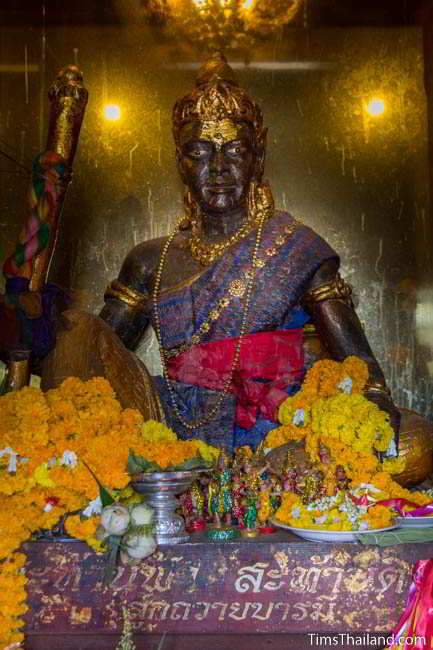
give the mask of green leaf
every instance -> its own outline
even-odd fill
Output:
[[[133,533],[139,535],[152,535],[154,532],[155,527],[154,523],[148,523],[150,524],[145,524],[137,526],[131,525],[128,529],[128,533]]]
[[[81,461],[89,471],[99,487],[100,495],[101,502],[103,507],[110,505],[115,502],[115,500],[108,491],[101,483],[98,478],[89,466],[84,460],[85,459],[80,458]]]
[[[108,547],[106,564],[104,574],[104,584],[108,585],[112,581],[116,574],[117,570],[117,562],[120,546],[121,540],[121,536],[111,535],[104,540],[104,544]]]
[[[99,486],[100,496],[101,502],[103,507],[113,504],[111,503],[115,503],[115,500],[107,490],[101,485]]]
[[[373,532],[356,535],[357,540],[364,544],[374,544],[380,546],[389,546],[407,543],[416,543],[429,541],[433,541],[433,528],[400,528],[395,530],[381,533],[377,533]]]
[[[173,470],[180,471],[184,471],[211,467],[211,464],[207,463],[202,457],[195,457],[189,459],[185,461],[181,464],[172,467]]]
[[[129,450],[127,469],[128,474],[136,474],[144,472],[158,472],[162,471],[159,465],[153,461],[149,461],[142,457],[134,454],[132,450]]]
[[[141,457],[135,456],[135,455],[131,449],[129,451],[127,465],[127,471],[129,474],[133,474],[140,473],[141,471],[141,465],[139,462],[139,458]]]

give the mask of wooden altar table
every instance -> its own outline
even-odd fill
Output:
[[[433,543],[409,544],[383,548],[352,543],[339,544],[306,542],[285,530],[272,535],[221,543],[208,542],[203,533],[195,533],[188,544],[159,547],[158,551],[135,567],[120,566],[110,586],[103,586],[104,557],[97,555],[83,543],[74,541],[34,542],[24,545],[28,558],[27,570],[30,611],[26,617],[27,649],[97,650],[114,649],[122,629],[122,606],[128,606],[134,630],[137,647],[156,650],[164,633],[162,650],[213,650],[219,648],[285,650],[320,647],[311,634],[370,634],[369,647],[371,637],[388,633],[395,625],[404,607],[413,564],[419,559],[433,558]],[[354,647],[341,639],[338,648]]]

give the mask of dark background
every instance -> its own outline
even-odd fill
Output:
[[[266,175],[272,183],[276,203],[321,233],[341,255],[343,274],[354,287],[359,314],[397,403],[433,418],[431,400],[433,361],[432,221],[429,194],[431,136],[429,130],[433,20],[432,2],[423,0],[363,1],[309,0],[293,23],[245,53],[230,51],[228,58],[235,65],[239,80],[261,104],[269,130]],[[32,156],[44,148],[48,110],[47,90],[58,72],[67,63],[77,63],[83,71],[90,97],[74,167],[74,180],[67,196],[59,240],[49,278],[75,290],[80,304],[95,313],[101,307],[104,288],[116,275],[127,251],[140,240],[168,233],[182,207],[182,188],[175,168],[171,130],[171,108],[175,99],[192,89],[197,65],[204,60],[204,50],[169,32],[163,20],[145,21],[143,8],[146,0],[78,1],[2,0],[0,11],[0,149],[17,162],[0,155],[0,261],[11,251],[26,209],[25,199]],[[105,103],[119,104],[123,113],[120,122],[105,122],[101,111]],[[382,117],[368,117],[364,105],[374,96],[386,102]],[[142,349],[152,352],[155,344],[147,342]]]

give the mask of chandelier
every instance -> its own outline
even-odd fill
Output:
[[[141,0],[141,6],[149,22],[157,23],[166,27],[200,48],[212,48],[232,49],[248,47],[254,41],[265,39],[273,35],[286,24],[293,20],[306,0]]]

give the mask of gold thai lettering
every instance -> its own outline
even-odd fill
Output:
[[[331,590],[331,593],[334,594],[338,593],[340,585],[344,572],[343,568],[335,567],[327,567],[322,570],[323,577],[326,577],[336,573],[336,580]]]
[[[243,567],[238,570],[238,577],[235,581],[234,585],[237,592],[242,593],[246,593],[252,588],[252,593],[259,593],[264,574],[264,570],[269,567],[269,563],[255,563],[254,565]],[[249,571],[252,575],[248,575]]]
[[[31,580],[43,582],[47,582],[47,580],[41,580],[44,576],[48,576],[51,580],[52,576],[52,566],[49,565],[42,568],[37,567],[33,567],[27,571],[26,569],[26,574],[30,581]]]
[[[108,626],[111,630],[116,631],[119,629],[119,623],[118,619],[119,615],[119,608],[117,604],[113,598],[109,603],[106,604],[103,610],[103,614],[104,620],[108,621]],[[129,603],[128,607],[131,617],[133,616],[133,607],[134,603]]]
[[[335,622],[334,613],[335,602],[337,595],[331,596],[322,595],[318,597],[318,600],[313,602],[312,605],[313,612],[309,615],[312,620],[320,620],[326,623],[331,623]],[[325,611],[326,604],[328,604],[328,607]]]
[[[200,566],[196,567],[194,567],[190,566],[189,569],[194,582],[195,582],[200,568]]]
[[[395,592],[402,593],[405,582],[405,578],[407,577],[407,574],[401,570],[394,568],[389,567],[380,571],[378,578],[381,587],[382,588],[378,590],[377,595],[380,595],[386,592],[392,586],[396,584]]]
[[[90,622],[92,615],[92,607],[82,607],[72,606],[69,618],[71,625],[87,624]]]
[[[143,578],[142,583],[142,587],[145,586],[156,573],[157,569],[155,568],[157,567],[144,563],[139,566],[139,572],[140,574]],[[148,587],[146,590],[149,591]]]
[[[57,589],[62,592],[67,589],[73,591],[80,591],[81,569],[78,565],[74,565],[70,568],[66,567],[61,571],[59,576],[55,582],[53,583],[53,587]]]
[[[286,576],[284,575],[288,575],[288,554],[282,551],[277,551],[274,556],[274,558],[278,565],[281,571],[281,575]]]
[[[228,616],[236,620],[245,620],[247,616],[247,613],[249,608],[252,603],[248,602],[245,603],[243,607],[242,614],[238,616],[238,613],[241,607],[240,603],[236,602],[230,604],[229,608],[229,612]]]
[[[134,619],[143,620],[146,618],[146,615],[150,602],[143,600],[139,600],[133,601],[127,603],[128,612],[132,621]],[[121,615],[119,609],[118,604],[114,600],[112,609],[111,607],[112,615],[117,618]]]
[[[367,590],[371,587],[371,579],[370,574],[366,571],[361,569],[357,569],[352,575],[348,575],[344,577],[344,584],[347,590],[352,594]]]
[[[198,620],[202,620],[206,618],[207,618],[211,604],[212,603],[206,602],[198,602],[193,605],[193,607],[196,607],[203,606],[204,608],[203,612],[194,614],[194,617]]]
[[[144,565],[144,567],[140,567],[140,571],[145,577],[141,587],[150,594],[155,591],[160,592],[165,592],[171,589],[175,573],[171,571],[166,572],[166,570],[160,567],[156,568],[149,565]],[[152,578],[154,578],[153,584],[149,584]],[[161,583],[165,580],[165,584]]]
[[[124,588],[122,587],[118,587],[118,583],[124,574],[127,567],[119,565],[116,569],[116,573],[110,585],[113,590],[120,589]]]
[[[307,592],[312,593],[316,593],[322,569],[316,567],[306,568],[297,566],[293,571],[290,585],[291,589],[297,593],[303,593]]]
[[[228,603],[216,602],[211,605],[211,608],[214,609],[218,607],[220,607],[220,612],[218,618],[220,621],[224,620],[226,612],[228,605]]]
[[[293,604],[293,609],[299,611],[299,613],[294,613],[291,618],[294,620],[303,621],[308,615],[307,605],[311,606],[311,603],[307,602],[306,603],[300,602]]]
[[[177,620],[181,618],[183,620],[188,620],[191,608],[191,603],[184,602],[182,601],[178,601],[180,602],[173,603],[172,610],[170,617],[173,620]],[[185,609],[182,615],[178,614],[177,613],[178,608],[181,608],[179,607],[184,607]]]
[[[384,564],[393,564],[395,570],[399,575],[396,588],[396,593],[401,593],[407,590],[409,580],[411,575],[412,569],[411,565],[408,562],[397,557],[391,557],[389,558],[384,558],[383,561]]]
[[[263,588],[270,591],[276,591],[280,589],[285,584],[284,581],[275,582],[271,581],[264,583]],[[281,571],[274,569],[267,572],[267,577],[272,578],[278,580],[282,577]]]
[[[138,575],[140,575],[138,566],[131,567],[130,569],[124,566],[119,566],[117,570],[116,576],[110,584],[110,588],[114,594],[124,590],[129,591],[133,588]]]
[[[42,623],[51,625],[55,620],[56,619],[56,615],[53,610],[50,606],[46,606],[48,607],[42,607],[39,612],[35,614],[36,616]]]
[[[292,604],[288,603],[279,602],[275,604],[275,609],[284,609],[283,614],[281,620],[283,621],[287,620],[288,614],[290,610],[291,605]]]
[[[263,607],[263,605],[264,604],[255,602],[256,603],[251,603],[252,608],[255,608],[256,611],[253,613],[251,618],[253,618],[261,620],[268,620],[273,608],[274,604],[275,603],[271,602],[269,604],[265,615],[259,615]]]
[[[331,554],[325,554],[324,556],[316,555],[311,556],[310,561],[311,559],[312,564],[317,565],[327,564],[329,562],[333,560],[333,555]]]
[[[165,620],[167,617],[167,613],[171,605],[171,604],[165,601],[153,601],[148,604],[148,612],[147,619],[153,620],[157,611],[160,615],[158,620]]]

